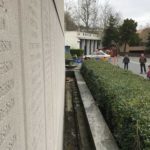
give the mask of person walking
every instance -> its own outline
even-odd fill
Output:
[[[146,65],[147,60],[143,53],[142,53],[139,59],[141,72],[139,73],[143,74],[143,68],[145,73],[146,73],[146,68],[145,63]]]
[[[126,54],[123,59],[124,67],[124,71],[125,69],[128,70],[128,65],[130,61],[130,60],[127,54]]]
[[[148,65],[148,68],[147,77],[150,81],[150,65]]]
[[[115,66],[118,60],[117,56],[118,57],[117,49],[115,45],[112,45],[111,50],[111,54],[113,66],[114,64]]]

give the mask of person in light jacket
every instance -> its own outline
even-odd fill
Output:
[[[147,60],[143,53],[142,53],[139,59],[141,72],[139,73],[143,74],[143,68],[145,73],[146,75],[146,68],[145,63],[146,65]]]
[[[150,81],[150,65],[148,65],[148,68],[147,77]]]

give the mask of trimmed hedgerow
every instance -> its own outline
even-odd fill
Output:
[[[81,49],[70,49],[70,52],[72,56],[73,56],[77,55],[75,56],[80,57],[83,55],[83,50]]]
[[[121,150],[150,150],[150,82],[143,78],[128,71],[124,71],[124,70],[116,66],[111,65],[107,62],[102,62],[93,61],[89,60],[84,62],[81,69],[81,72],[86,82],[102,112]]]

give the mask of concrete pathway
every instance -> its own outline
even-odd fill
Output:
[[[140,74],[140,67],[139,58],[137,57],[130,57],[129,70],[136,74],[137,74],[144,77],[145,78],[146,78],[146,74]],[[124,68],[124,64],[121,62],[123,61],[123,57],[118,57],[118,60],[117,65],[118,65],[122,68]],[[148,65],[150,65],[150,58],[148,58],[147,61],[146,66],[147,71],[148,69]]]

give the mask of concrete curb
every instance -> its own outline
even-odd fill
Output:
[[[96,105],[94,100],[83,78],[79,71],[75,71],[75,75],[77,82],[77,86],[78,86],[81,97],[85,111],[86,116],[88,121],[92,136],[96,149],[97,150],[119,150],[115,141],[104,119],[99,109]]]

